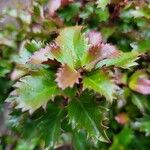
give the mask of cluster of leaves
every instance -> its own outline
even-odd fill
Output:
[[[0,53],[0,117],[0,139],[1,149],[31,150],[38,149],[64,149],[87,150],[108,149],[112,150],[133,149],[139,149],[148,150],[150,145],[150,87],[150,26],[149,20],[150,16],[150,3],[145,0],[138,2],[135,0],[93,0],[89,1],[83,0],[79,1],[71,0],[34,0],[30,7],[25,9],[5,8],[1,14]]]

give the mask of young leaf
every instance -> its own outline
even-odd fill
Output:
[[[104,111],[99,105],[94,102],[94,97],[87,92],[85,95],[85,93],[81,95],[82,96],[78,99],[76,98],[72,100],[71,101],[68,106],[68,112],[69,122],[71,123],[72,127],[78,129],[78,130],[82,129],[86,129],[87,132],[89,136],[96,140],[96,141],[99,140],[105,139],[105,143],[107,141],[108,143],[108,139],[106,138],[104,138],[104,130],[102,126],[102,122],[104,113],[103,111]]]
[[[148,76],[144,71],[140,70],[138,71],[136,71],[131,77],[129,83],[129,87],[133,90],[142,94],[150,94],[150,79],[149,81]]]
[[[28,73],[28,70],[19,68],[17,68],[13,70],[10,76],[11,80],[16,80],[23,76],[24,75]]]
[[[61,0],[51,0],[49,4],[49,14],[52,16],[54,16],[55,12],[61,5]]]
[[[119,57],[109,59],[105,59],[103,60],[98,63],[97,62],[96,68],[99,68],[105,66],[113,66],[122,68],[127,69],[128,69],[133,66],[137,65],[137,63],[135,61],[138,59],[139,53],[135,52],[125,52],[127,53],[123,53],[118,56]]]
[[[115,120],[120,124],[124,125],[128,123],[129,122],[129,118],[127,113],[119,113],[116,117],[115,115]]]
[[[98,71],[92,73],[88,75],[83,78],[83,87],[86,88],[91,89],[98,93],[99,93],[105,97],[107,101],[108,100],[110,102],[114,101],[113,100],[113,96],[117,87],[115,84],[113,84],[107,73],[98,70]]]
[[[62,29],[59,36],[57,37],[56,42],[59,46],[60,48],[61,54],[58,56],[55,55],[55,59],[59,61],[63,64],[67,64],[69,67],[73,68],[77,68],[81,66],[81,61],[84,54],[88,48],[88,43],[85,38],[85,36],[81,34],[81,26],[77,26],[73,27],[70,27]]]
[[[73,0],[51,0],[49,4],[49,14],[52,16],[54,16],[56,11],[58,10],[56,9],[58,9],[63,5],[67,5],[69,3],[75,1]]]
[[[111,58],[115,58],[120,56],[120,53],[116,47],[110,44],[102,44],[101,47],[101,59],[107,58],[107,59]]]
[[[92,44],[94,45],[91,45],[91,47],[89,49],[86,56],[86,53],[85,56],[84,60],[86,63],[85,68],[89,70],[90,69],[94,67],[97,62],[105,58],[109,59],[110,58],[114,58],[119,56],[120,54],[120,53],[115,46],[108,44],[100,43],[96,45]]]
[[[49,59],[53,60],[53,57],[50,51],[51,49],[51,48],[49,45],[44,48],[39,49],[41,50],[35,52],[31,57],[29,62],[33,64],[41,64],[43,62],[47,61]]]
[[[72,86],[76,83],[79,83],[80,73],[75,70],[74,70],[66,65],[63,65],[60,69],[59,67],[57,74],[56,73],[57,77],[56,80],[59,87],[63,89],[67,88],[68,87],[74,87]]]
[[[94,31],[90,31],[87,36],[88,36],[88,41],[90,45],[95,46],[101,43],[102,41],[102,37],[100,32]]]
[[[13,86],[16,88],[14,92],[10,96],[7,100],[11,102],[12,99],[14,99],[18,104],[17,108],[21,108],[24,111],[28,110],[32,113],[33,112],[37,109],[42,106],[44,107],[50,99],[55,98],[53,97],[60,93],[59,88],[58,90],[57,85],[54,80],[54,74],[47,71],[34,75],[29,75],[22,78]]]

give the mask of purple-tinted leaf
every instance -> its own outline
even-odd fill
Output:
[[[148,75],[142,70],[138,70],[140,71],[137,71],[132,75],[130,79],[129,86],[131,89],[137,92],[145,95],[150,94],[150,79],[148,79]]]

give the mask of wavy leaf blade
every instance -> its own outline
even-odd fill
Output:
[[[95,72],[90,74],[90,75],[84,77],[83,80],[83,87],[89,89],[93,90],[98,93],[99,93],[105,97],[107,101],[108,100],[110,102],[114,101],[113,100],[113,94],[114,94],[117,87],[111,80],[108,76],[107,74],[102,71],[99,71],[99,70]]]
[[[79,98],[81,99],[73,99],[69,104],[67,108],[68,108],[68,114],[69,120],[72,126],[72,128],[75,128],[79,130],[82,129],[86,129],[87,132],[89,136],[96,140],[101,140],[104,134],[103,133],[102,127],[101,125],[103,118],[104,113],[102,108],[93,101],[94,97],[88,94],[84,94]],[[105,139],[105,143],[107,141],[108,143],[108,139]]]
[[[22,78],[14,85],[16,88],[16,90],[12,93],[15,93],[14,98],[15,100],[18,104],[17,108],[22,108],[22,110],[30,110],[30,112],[32,112],[42,106],[45,106],[48,101],[55,96],[60,92],[54,80],[54,74],[47,71],[46,72],[33,75],[29,75]],[[8,99],[9,101],[9,98]]]

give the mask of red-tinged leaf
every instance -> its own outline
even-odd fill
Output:
[[[118,123],[123,125],[128,123],[129,119],[128,115],[125,113],[122,113],[118,114],[115,118],[115,119]]]
[[[126,73],[122,73],[118,68],[114,68],[114,72],[113,77],[114,82],[118,85],[126,85],[127,83],[127,74]]]
[[[37,51],[32,55],[30,59],[30,63],[35,64],[41,64],[43,62],[47,61],[49,59],[53,60],[53,55],[52,57],[51,50],[52,48],[48,45],[44,48],[42,48],[38,51]]]
[[[102,44],[101,47],[101,58],[114,58],[119,56],[120,54],[120,53],[115,46],[114,46],[110,44]]]
[[[85,59],[84,62],[86,62],[85,65],[86,63],[85,68],[89,70],[93,68],[95,64],[99,61],[101,54],[100,48],[100,44],[93,46],[90,47],[85,58],[83,59]]]
[[[75,70],[72,69],[66,65],[64,65],[60,68],[59,69],[57,75],[56,81],[59,87],[63,89],[64,89],[68,87],[74,87],[72,86],[76,83],[79,83],[80,73]]]
[[[96,45],[92,45],[89,49],[87,55],[85,59],[85,61],[87,64],[85,68],[88,69],[89,69],[93,68],[96,63],[101,60],[105,58],[108,59],[117,57],[121,54],[120,53],[115,46],[108,44],[100,43]]]
[[[75,1],[73,0],[61,0],[62,7],[63,6],[64,6],[70,3],[71,2]]]
[[[56,11],[62,6],[64,6],[71,2],[75,1],[73,0],[51,0],[49,4],[49,14],[52,16],[54,16]]]
[[[25,69],[16,69],[18,68],[14,69],[10,76],[11,80],[16,80],[23,76],[23,75],[27,74],[28,71]]]
[[[54,43],[50,43],[49,45],[51,53],[56,60],[61,61],[62,59],[62,53],[60,49],[60,48],[56,42],[52,42]]]
[[[150,80],[141,78],[138,80],[138,86],[136,90],[140,93],[145,94],[150,94]]]
[[[52,16],[54,16],[55,12],[61,5],[61,0],[51,0],[49,4],[49,14]]]
[[[107,59],[107,58],[101,61],[100,61],[96,64],[96,68],[99,68],[104,66],[108,67],[109,66],[113,66],[126,69],[131,69],[129,68],[137,65],[137,61],[136,63],[135,61],[140,58],[138,57],[140,54],[136,52],[132,51],[134,52],[125,52],[127,53],[120,52],[118,57],[110,58]]]
[[[93,46],[100,44],[102,41],[102,37],[100,32],[94,31],[90,31],[88,34],[89,45],[90,44]]]
[[[148,75],[142,70],[138,70],[140,71],[136,71],[131,77],[129,83],[129,87],[133,90],[137,92],[145,95],[150,94],[150,80],[148,79]]]

